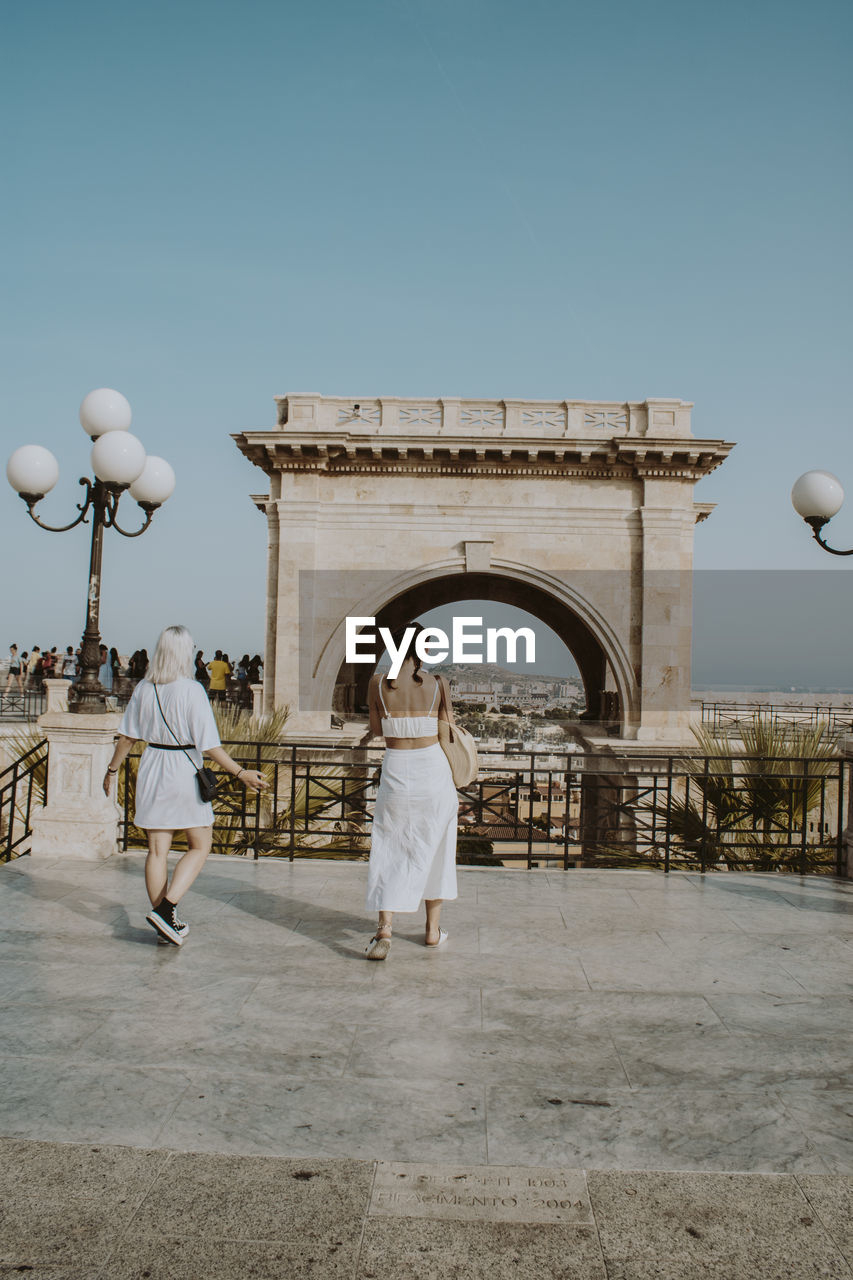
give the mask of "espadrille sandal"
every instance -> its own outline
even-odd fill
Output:
[[[386,937],[380,938],[375,934],[370,940],[365,950],[365,958],[377,961],[385,959],[389,953],[391,946],[391,937]]]

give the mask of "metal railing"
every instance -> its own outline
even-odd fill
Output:
[[[0,691],[0,720],[7,721],[22,721],[31,722],[35,720],[44,712],[46,704],[46,696],[44,691],[34,690],[19,691],[15,689]]]
[[[726,756],[603,756],[533,751],[511,759],[497,751],[481,753],[478,779],[459,791],[459,862],[484,865],[574,867],[655,867],[662,870],[726,868],[841,873],[843,820],[850,786],[850,762],[841,758],[756,760]],[[364,858],[369,852],[372,817],[382,757],[382,750],[228,742],[223,745],[242,766],[265,771],[271,788],[259,796],[230,781],[215,801],[214,851],[252,856]],[[123,810],[121,844],[123,848],[145,844],[145,833],[132,826],[133,798],[138,753],[130,755],[122,768],[119,795]]]
[[[30,823],[33,806],[46,803],[48,747],[47,741],[43,740],[0,772],[0,861],[7,862],[28,852],[30,838],[32,834]]]
[[[701,702],[701,723],[713,731],[735,734],[740,727],[766,722],[781,726],[792,725],[815,728],[820,724],[825,724],[833,733],[853,732],[853,703],[847,706],[807,705],[751,702]]]

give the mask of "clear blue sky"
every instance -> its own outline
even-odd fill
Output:
[[[696,567],[852,570],[819,551],[788,504],[791,481],[812,465],[836,471],[852,498],[833,525],[836,542],[853,546],[853,454],[848,370],[851,346],[851,6],[832,0],[588,5],[566,0],[410,0],[134,3],[51,0],[4,8],[1,86],[4,134],[2,373],[0,396],[5,447],[36,440],[57,453],[64,477],[44,506],[45,518],[66,519],[89,459],[76,408],[89,388],[114,385],[129,397],[142,441],[176,466],[178,490],[138,543],[107,536],[103,617],[104,638],[124,649],[152,641],[162,623],[184,620],[205,648],[258,649],[263,635],[266,525],[247,499],[266,482],[235,450],[229,432],[274,423],[273,394],[305,389],[331,394],[637,399],[670,394],[695,401],[695,433],[739,442],[729,462],[696,490],[719,508],[696,532]],[[3,643],[75,642],[81,632],[87,541],[82,530],[59,537],[35,530],[9,488],[0,503],[4,574]]]

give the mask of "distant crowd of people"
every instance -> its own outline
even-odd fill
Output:
[[[239,706],[252,707],[251,685],[261,684],[263,663],[260,654],[250,658],[247,652],[234,666],[227,653],[217,649],[212,660],[205,663],[203,650],[197,650],[194,662],[194,677],[207,691],[211,702],[224,702],[234,693]]]
[[[73,646],[68,646],[64,652],[60,653],[57,646],[43,650],[37,645],[33,646],[31,651],[19,652],[17,644],[12,644],[9,649],[8,670],[5,691],[12,691],[16,688],[21,694],[26,690],[40,691],[44,689],[44,681],[48,678],[64,678],[70,680],[76,679],[79,651],[74,650]]]
[[[20,651],[16,643],[9,647],[8,668],[5,692],[43,692],[46,679],[64,679],[73,683],[80,674],[81,649],[68,645],[62,653],[56,645],[49,649],[34,645],[30,651]],[[213,660],[205,662],[203,650],[197,650],[194,665],[195,679],[204,687],[212,702],[235,702],[239,707],[251,708],[253,699],[251,685],[261,684],[263,664],[260,654],[250,658],[247,652],[235,666],[223,650],[216,649]],[[137,650],[128,658],[122,658],[115,647],[100,645],[99,681],[109,695],[118,690],[122,681],[130,682],[127,692],[147,674],[149,659],[146,649]]]

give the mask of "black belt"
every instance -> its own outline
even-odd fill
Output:
[[[147,745],[151,748],[160,749],[170,751],[186,751],[195,749],[194,744],[188,744],[184,745],[176,744],[166,744],[150,742]]]

